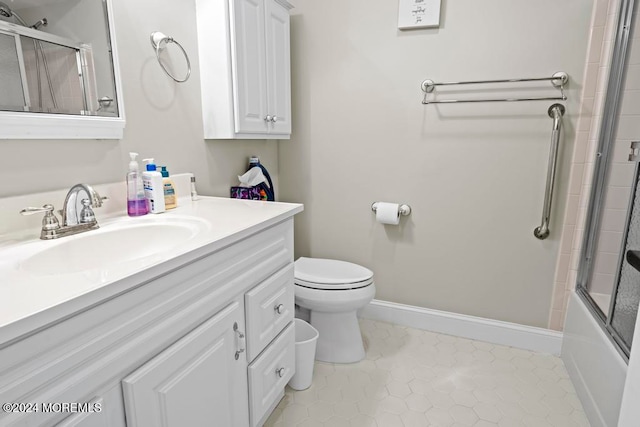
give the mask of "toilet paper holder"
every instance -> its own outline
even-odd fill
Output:
[[[411,214],[411,208],[409,205],[405,204],[401,204],[398,209],[400,214],[403,216],[407,216]],[[371,206],[371,210],[374,212],[378,211],[377,210],[377,206],[378,202],[374,202]]]

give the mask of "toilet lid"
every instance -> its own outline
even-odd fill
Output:
[[[364,287],[370,285],[373,281],[373,271],[359,265],[343,261],[336,260],[300,257],[295,263],[294,268],[295,283],[302,286],[318,289],[352,289]]]

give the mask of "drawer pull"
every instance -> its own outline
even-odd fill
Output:
[[[237,338],[235,357],[235,360],[238,360],[241,353],[243,353],[246,349],[246,342],[244,333],[243,333],[238,329],[238,325],[237,322],[234,322],[233,330],[235,331]]]
[[[285,374],[285,369],[286,368],[282,367],[278,369],[276,369],[276,373],[281,379]]]
[[[285,310],[285,308],[283,304],[276,305],[274,309],[277,314],[282,314]]]

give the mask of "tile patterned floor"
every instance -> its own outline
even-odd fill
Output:
[[[297,391],[287,388],[285,396],[264,425],[270,427],[348,427],[403,427],[447,426],[502,427],[580,427],[589,425],[561,360],[553,356],[439,334],[368,320],[361,320],[361,327],[367,351],[366,359],[356,364],[338,365],[316,362],[312,387],[304,391]]]

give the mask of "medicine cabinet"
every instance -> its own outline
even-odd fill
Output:
[[[15,0],[0,3],[0,138],[5,139],[120,139],[125,124],[112,12],[112,0],[54,0],[48,1]]]

